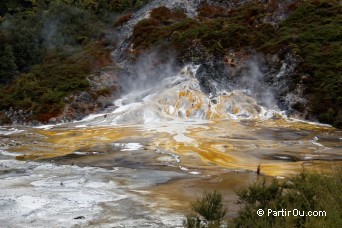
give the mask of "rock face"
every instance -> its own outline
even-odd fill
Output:
[[[63,113],[56,119],[50,119],[50,123],[61,121],[66,121],[79,120],[88,115],[92,113],[101,111],[110,106],[114,104],[111,102],[117,97],[121,90],[119,83],[119,77],[123,75],[123,73],[121,69],[117,67],[109,67],[101,71],[91,75],[87,78],[90,84],[91,90],[90,92],[84,91],[79,94],[70,96],[65,98],[67,104],[64,109]]]
[[[200,81],[201,90],[214,98],[221,91],[231,91],[234,89],[248,90],[258,100],[260,104],[270,108],[278,107],[283,110],[287,110],[288,114],[305,117],[307,112],[306,105],[306,100],[303,94],[303,87],[300,80],[296,75],[296,71],[298,66],[302,61],[299,57],[295,57],[290,50],[280,50],[276,53],[271,55],[265,55],[257,52],[251,47],[248,49],[232,50],[223,55],[216,56],[207,53],[204,47],[198,42],[193,42],[192,46],[188,48],[187,52],[179,62],[181,64],[191,63],[200,65],[195,77]],[[132,45],[130,39],[135,25],[141,20],[148,17],[151,10],[161,6],[165,6],[171,9],[183,9],[187,16],[195,18],[197,9],[202,5],[206,4],[231,10],[254,1],[250,0],[235,0],[231,1],[213,0],[196,0],[180,1],[176,0],[172,1],[157,0],[151,2],[134,14],[131,19],[116,31],[122,35],[122,42],[118,49],[113,52],[114,60],[122,63],[122,67],[130,67],[129,58],[129,52]],[[297,0],[271,1],[258,1],[266,6],[270,14],[264,18],[264,22],[273,26],[277,27],[279,23],[286,19],[290,12],[289,6],[298,2]]]
[[[230,83],[229,76],[231,72],[228,66],[220,59],[212,59],[212,60],[202,64],[201,65],[196,74],[196,78],[200,81],[201,90],[208,94],[213,94],[211,95],[216,96],[218,92],[225,89],[227,90],[231,90],[231,88],[232,84]]]
[[[73,95],[66,98],[66,101],[70,104],[67,104],[60,118],[63,121],[70,121],[75,119],[78,120],[87,115],[95,111],[99,108],[98,104],[94,98],[87,92],[82,92],[78,95]],[[54,121],[50,119],[50,124]]]
[[[270,87],[279,107],[284,110],[287,110],[288,114],[296,115],[300,115],[302,117],[306,117],[306,112],[304,108],[307,102],[304,95],[304,89],[302,85],[301,79],[295,77],[297,73],[296,70],[299,65],[302,61],[300,58],[294,56],[291,51],[288,51],[284,53],[279,53],[274,55],[270,55],[266,56],[267,71],[265,73],[265,81]],[[283,54],[283,57],[279,56]]]
[[[305,107],[306,101],[303,95],[303,90],[302,86],[294,76],[296,73],[296,69],[301,60],[296,57],[289,51],[285,53],[278,53],[273,55],[251,54],[247,54],[240,51],[238,52],[230,52],[222,59],[214,59],[201,65],[197,72],[196,76],[200,82],[202,91],[215,97],[222,90],[230,91],[234,89],[248,90],[259,102],[260,104],[269,108],[279,107],[282,110],[287,110],[287,114],[305,116],[305,112],[300,115],[298,108]]]
[[[32,114],[32,112],[29,112],[25,110],[19,110],[17,111],[12,108],[11,108],[1,115],[4,117],[0,119],[3,119],[1,120],[0,120],[0,124],[3,125],[11,123],[15,125],[23,125],[27,124],[34,125],[38,124],[37,121],[31,122]]]

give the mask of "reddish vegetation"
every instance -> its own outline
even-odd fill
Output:
[[[132,39],[135,49],[131,49],[131,53],[141,53],[135,48],[144,49],[148,49],[152,43],[161,42],[165,41],[160,37],[166,38],[171,36],[173,32],[168,26],[170,26],[177,22],[186,20],[188,18],[183,11],[179,10],[172,11],[166,7],[162,7],[156,8],[150,13],[150,18],[142,20],[135,26]]]
[[[131,13],[124,15],[120,17],[119,18],[115,23],[114,25],[115,27],[119,27],[128,22],[132,17],[133,16],[132,13]]]
[[[293,3],[292,3],[288,5],[288,9],[289,11],[293,11],[297,9],[299,6],[299,2],[295,2]]]
[[[278,10],[279,8],[279,0],[272,0],[268,3],[267,8],[267,10],[270,12],[274,12]]]
[[[224,57],[224,62],[229,66],[233,68],[236,67],[241,67],[241,64],[245,62],[250,56],[251,55],[244,50],[242,49],[239,51],[227,53]]]
[[[186,17],[185,13],[183,11],[179,10],[172,11],[168,8],[164,6],[157,8],[155,8],[150,14],[150,18],[153,19],[154,19],[162,23],[163,24],[169,24],[181,19],[185,19]]]
[[[223,16],[227,16],[227,10],[221,7],[219,7],[213,6],[206,4],[202,6],[198,9],[198,16],[201,17],[211,18],[215,18]]]
[[[107,66],[111,64],[111,56],[109,51],[105,51],[107,52],[102,53],[97,57],[99,57],[97,61],[98,61],[98,65],[101,67],[103,67]]]
[[[2,125],[6,124],[10,124],[11,123],[11,119],[7,116],[5,112],[0,111],[0,122]]]
[[[112,93],[117,91],[118,89],[117,87],[113,86],[109,87],[111,88],[106,88],[97,90],[91,93],[91,96],[95,99],[99,99],[97,98],[101,96],[108,97],[112,94]]]
[[[105,49],[104,48],[101,44],[102,43],[97,43],[93,45],[91,45],[88,49],[87,47],[86,53],[88,56],[88,60],[90,67],[91,65],[92,70],[96,70],[98,68],[104,67],[110,65],[111,63],[111,58],[110,51]]]
[[[48,123],[50,119],[58,116],[61,112],[62,111],[52,111],[54,112],[43,113],[39,114],[38,118],[37,118],[40,122],[44,123]]]

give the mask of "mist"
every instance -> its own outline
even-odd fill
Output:
[[[274,93],[270,87],[265,80],[265,73],[266,69],[265,65],[265,61],[262,55],[253,55],[250,59],[246,60],[241,72],[241,77],[237,81],[236,85],[237,89],[247,90],[247,91],[251,96],[255,97],[259,104],[268,108],[272,109],[276,108],[276,101]]]
[[[146,90],[155,87],[160,86],[165,78],[176,75],[180,68],[175,61],[175,57],[171,55],[167,56],[161,56],[159,50],[154,50],[147,53],[141,54],[135,62],[127,69],[131,74],[127,77],[123,78],[121,84],[123,91],[126,93]]]
[[[64,38],[59,31],[59,27],[60,23],[59,20],[55,19],[50,19],[52,20],[46,19],[48,20],[44,20],[44,24],[41,33],[43,39],[43,43],[46,48],[49,49],[55,49],[63,46],[65,42],[65,40]]]
[[[162,86],[163,80],[168,77],[176,75],[182,67],[176,64],[176,58],[172,55],[165,57],[165,55],[161,56],[159,51],[155,50],[144,54],[141,54],[136,61],[136,62],[128,67],[129,74],[122,78],[120,83],[124,94],[135,92],[139,92]],[[243,90],[250,96],[255,98],[259,104],[269,109],[277,109],[277,104],[273,90],[267,83],[265,79],[266,66],[265,61],[262,55],[254,55],[246,60],[239,73],[239,77],[233,83],[226,81],[219,83],[214,80],[210,81],[211,87],[220,90]],[[209,96],[212,91],[202,91]],[[209,72],[204,72],[202,73],[206,74]]]

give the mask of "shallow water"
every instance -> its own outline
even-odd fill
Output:
[[[342,132],[329,126],[301,121],[286,117],[283,112],[267,109],[258,105],[255,100],[242,91],[224,92],[213,98],[202,93],[191,69],[186,69],[175,77],[167,78],[159,87],[131,93],[113,102],[117,107],[102,113],[89,116],[82,120],[66,124],[40,126],[36,128],[0,128],[0,222],[6,227],[70,227],[86,226],[117,227],[176,227],[182,225],[183,214],[188,210],[190,201],[207,189],[217,189],[222,192],[229,207],[228,217],[234,216],[239,207],[233,203],[237,200],[234,192],[262,177],[255,174],[259,165],[263,176],[282,178],[296,174],[304,168],[312,170],[330,170],[334,167],[341,166],[342,154]]]
[[[86,226],[131,227],[137,224],[150,227],[176,227],[182,225],[182,216],[187,210],[189,206],[188,202],[198,196],[206,189],[218,189],[224,194],[226,203],[230,205],[228,216],[234,216],[239,207],[233,203],[237,200],[234,192],[260,178],[255,173],[259,164],[261,168],[261,173],[268,176],[286,177],[297,173],[304,168],[319,170],[341,165],[342,151],[342,133],[336,129],[298,122],[290,122],[282,120],[254,121],[220,121],[207,123],[185,122],[159,123],[141,126],[120,126],[75,128],[58,126],[50,129],[21,129],[11,134],[2,135],[2,148],[0,158],[0,170],[1,202],[0,221],[7,227],[43,227],[47,225],[68,227],[81,225]],[[83,215],[85,219],[73,219]]]

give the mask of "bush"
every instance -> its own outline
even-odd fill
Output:
[[[199,198],[191,204],[192,208],[192,213],[186,216],[186,220],[184,221],[184,225],[189,228],[196,227],[219,227],[226,213],[227,209],[223,204],[223,198],[221,194],[216,191],[210,192],[204,192],[201,198]]]
[[[342,216],[340,212],[342,211],[342,170],[340,169],[329,174],[323,173],[309,173],[305,171],[283,183],[273,180],[270,184],[265,181],[258,182],[245,189],[238,192],[239,199],[239,203],[245,206],[239,211],[238,216],[230,223],[234,227],[342,227]],[[267,209],[271,209],[274,211],[278,211],[285,209],[288,211],[296,209],[302,212],[317,211],[326,211],[326,216],[317,217],[276,216],[273,214],[267,217]],[[264,216],[257,216],[257,209],[262,209],[266,212]]]
[[[244,206],[238,211],[238,216],[227,222],[230,227],[328,227],[342,227],[342,168],[337,168],[336,170],[325,172],[311,172],[303,171],[299,174],[284,181],[279,181],[275,179],[268,181],[265,179],[260,180],[246,188],[236,192],[239,198],[238,203]],[[222,202],[222,195],[215,191],[210,192],[206,192],[191,205],[192,211],[185,217],[184,226],[189,227],[201,228],[208,227],[221,227],[225,225],[224,218],[226,212],[226,208]],[[287,212],[296,209],[302,214],[302,212],[324,211],[327,216],[293,216],[293,214],[286,216],[276,215],[273,213],[268,214],[268,209],[275,211],[287,210]],[[263,216],[258,216],[257,211],[262,208],[265,213]]]

